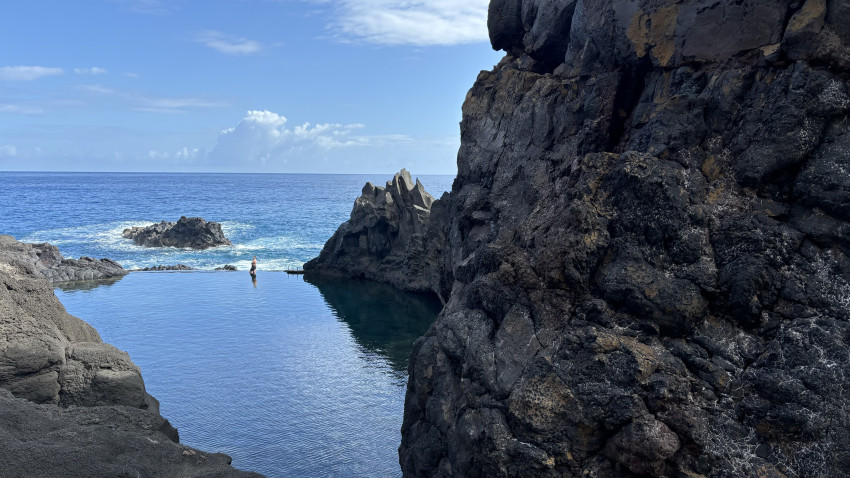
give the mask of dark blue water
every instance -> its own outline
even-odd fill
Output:
[[[252,254],[258,256],[261,267],[255,284],[245,272],[133,273],[114,283],[55,290],[69,312],[95,325],[105,341],[127,351],[141,369],[149,392],[161,401],[162,414],[179,428],[183,444],[233,456],[234,466],[276,477],[400,477],[397,459],[408,358],[413,341],[426,330],[439,311],[439,303],[381,285],[359,281],[306,279],[272,271],[299,265],[318,253],[323,243],[346,217],[366,180],[382,184],[390,177],[303,175],[37,174],[0,173],[0,231],[26,241],[55,243],[66,257],[89,256],[115,258],[127,267],[182,263],[205,269],[228,263],[245,269]],[[149,250],[119,238],[123,227],[165,219],[176,220],[181,214],[221,221],[234,246],[213,251]],[[422,177],[423,184],[437,195],[450,186],[450,177]]]
[[[261,270],[281,270],[297,267],[316,255],[341,222],[347,220],[354,201],[367,181],[383,186],[393,175],[202,174],[56,173],[0,173],[0,233],[11,235],[24,242],[49,242],[59,247],[64,256],[76,258],[82,255],[113,258],[128,269],[159,265],[183,264],[208,271],[229,263],[241,270],[248,269],[253,254],[257,256]],[[143,248],[120,236],[126,227],[152,224],[161,220],[176,221],[183,215],[202,217],[222,224],[225,235],[233,242],[233,246],[197,251],[168,248]],[[451,189],[452,176],[420,176],[425,188],[436,197]]]

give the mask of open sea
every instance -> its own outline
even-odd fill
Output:
[[[406,294],[387,286],[362,281],[314,279],[286,275],[282,270],[299,267],[316,255],[341,222],[347,220],[354,201],[367,180],[382,186],[392,175],[187,174],[112,173],[0,173],[0,232],[25,242],[51,242],[67,257],[110,257],[129,269],[160,265],[184,264],[202,270],[195,272],[137,272],[111,283],[56,287],[56,294],[70,313],[94,325],[104,340],[127,352],[142,371],[148,391],[161,401],[161,413],[179,429],[182,443],[210,452],[223,452],[233,457],[233,466],[275,477],[399,477],[398,456],[408,357],[412,345],[439,313],[440,305],[428,297]],[[124,228],[180,219],[181,214],[219,222],[233,245],[202,251],[138,247],[120,235]],[[452,176],[419,176],[426,189],[436,197],[451,188]],[[246,272],[255,254],[260,269],[255,283]],[[236,265],[240,272],[211,272],[226,264]]]

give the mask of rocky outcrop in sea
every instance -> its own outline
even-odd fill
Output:
[[[428,333],[413,346],[399,459],[405,477],[728,477],[841,477],[850,465],[850,172],[850,3],[837,0],[720,1],[626,0],[492,0],[488,24],[493,46],[507,54],[493,70],[481,73],[464,102],[457,178],[446,207],[451,213],[443,257],[453,284],[447,305]]]
[[[107,258],[98,260],[90,257],[82,257],[78,259],[65,259],[57,247],[47,243],[36,244],[20,243],[10,236],[0,235],[0,250],[7,254],[14,254],[19,260],[30,264],[35,271],[52,283],[116,279],[120,278],[128,273],[119,263]]]
[[[124,229],[122,237],[133,240],[135,244],[147,247],[165,247],[188,248],[201,250],[224,245],[231,245],[230,240],[225,237],[220,224],[212,221],[208,222],[202,218],[198,217],[189,218],[183,216],[176,222],[169,222],[165,221],[145,227],[135,227]]]
[[[218,267],[213,270],[217,271],[236,271],[238,270],[236,266],[230,265],[229,264],[221,267]]]
[[[34,250],[55,251],[50,248],[39,249],[18,242],[9,236],[0,236],[0,444],[0,460],[3,464],[2,475],[12,477],[48,476],[218,476],[246,477],[259,475],[237,471],[229,467],[230,459],[224,455],[212,455],[179,445],[177,431],[159,413],[159,404],[146,390],[140,371],[126,353],[102,341],[97,331],[85,322],[68,314],[53,292],[51,284],[42,272],[45,263],[33,260]]]
[[[444,228],[448,223],[448,214],[443,204],[428,193],[418,178],[414,184],[409,172],[403,169],[382,187],[367,183],[355,202],[349,220],[342,224],[323,248],[319,256],[303,265],[305,273],[359,277],[385,282],[407,291],[435,293],[442,298],[448,287],[442,277],[442,246],[445,242]]]

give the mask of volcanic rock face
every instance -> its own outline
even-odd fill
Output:
[[[362,190],[362,195],[356,200],[349,220],[341,225],[333,236],[325,245],[319,256],[303,266],[306,273],[331,274],[358,277],[387,282],[405,290],[416,292],[433,292],[442,297],[446,286],[441,274],[443,268],[441,263],[442,245],[446,243],[444,230],[449,220],[443,203],[432,197],[418,180],[414,184],[409,173],[403,169],[383,188],[367,183]]]
[[[850,201],[850,7],[844,0],[713,1],[629,0],[493,0],[488,21],[493,46],[508,53],[493,71],[481,73],[465,101],[458,177],[446,206],[451,215],[443,258],[453,282],[448,303],[435,324],[415,346],[411,359],[400,458],[405,477],[561,477],[686,476],[839,477],[850,467]]]
[[[54,270],[35,258],[38,250],[54,253],[62,260],[53,246],[21,244],[9,236],[0,236],[0,444],[0,459],[3,477],[58,476],[208,476],[258,476],[235,471],[229,467],[229,458],[222,455],[208,461],[201,460],[195,455],[202,453],[177,444],[177,430],[159,415],[159,403],[146,392],[140,371],[125,352],[102,342],[98,332],[87,323],[68,314],[53,292],[52,286],[41,272]]]
[[[220,224],[216,222],[208,222],[199,217],[188,218],[183,215],[176,223],[163,221],[146,227],[134,227],[125,229],[122,234],[123,238],[131,239],[138,245],[148,247],[166,247],[189,248],[201,250],[224,245],[231,245],[230,240],[225,237]]]
[[[10,236],[0,235],[0,250],[5,254],[15,254],[18,260],[28,263],[38,273],[43,276],[51,283],[113,279],[121,278],[128,273],[121,265],[114,261],[106,258],[98,260],[88,257],[82,257],[78,260],[64,258],[57,247],[47,243],[37,244],[20,243]]]
[[[17,396],[39,403],[74,405],[120,404],[147,409],[156,402],[146,392],[139,369],[131,362],[127,354],[101,342],[98,332],[86,323],[68,314],[53,293],[51,286],[32,263],[25,244],[16,243],[8,236],[1,236],[0,246],[0,301],[3,320],[0,325],[0,387],[8,389]]]

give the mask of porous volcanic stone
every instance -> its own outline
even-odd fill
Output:
[[[493,70],[480,73],[464,104],[457,178],[445,205],[449,217],[441,260],[443,283],[450,285],[444,310],[426,335],[416,343],[411,357],[400,456],[404,477],[792,477],[841,477],[850,467],[850,214],[847,209],[850,187],[850,6],[842,0],[492,0],[488,22],[493,46],[507,54]]]
[[[432,292],[443,298],[448,286],[443,280],[441,258],[448,216],[442,202],[433,198],[418,179],[414,183],[409,173],[403,169],[382,187],[367,183],[362,190],[362,194],[355,202],[349,220],[341,225],[331,239],[327,241],[319,256],[303,265],[306,274],[340,275],[364,278],[390,283],[401,289],[414,292]]]
[[[17,242],[12,236],[0,235],[0,254],[14,256],[16,261],[28,263],[39,274],[52,283],[57,283],[119,279],[128,273],[121,265],[111,259],[105,258],[99,260],[88,257],[82,257],[78,259],[65,259],[57,247],[47,243],[35,244]]]
[[[169,247],[197,249],[201,250],[224,245],[231,245],[230,240],[225,237],[220,224],[212,221],[208,222],[199,217],[188,218],[183,215],[176,223],[163,221],[146,227],[134,227],[125,229],[122,234],[123,238],[131,239],[138,245],[149,247]]]

